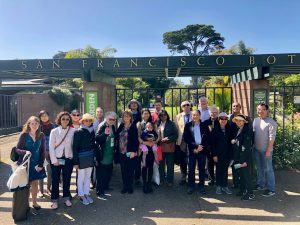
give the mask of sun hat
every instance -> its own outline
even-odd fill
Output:
[[[237,120],[242,120],[246,123],[248,123],[248,122],[245,115],[241,114],[239,114],[233,118],[232,121],[232,122],[236,123]]]
[[[95,122],[95,118],[90,114],[89,113],[85,113],[84,115],[83,113],[82,119],[80,120],[81,124],[84,120],[92,120],[92,122]]]
[[[141,103],[135,99],[132,99],[128,102],[127,107],[129,110],[130,108],[131,103],[136,103],[138,106],[138,110],[142,109],[141,108]]]

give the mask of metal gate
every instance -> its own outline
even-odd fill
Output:
[[[21,96],[11,95],[0,95],[0,135],[12,133],[17,131],[20,129],[19,122],[20,120],[21,122],[21,114],[22,114],[20,105],[22,104],[22,100],[21,102],[22,97]]]

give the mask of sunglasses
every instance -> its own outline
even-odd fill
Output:
[[[72,116],[76,116],[77,117],[81,115],[79,114],[72,114]]]
[[[181,107],[191,106],[189,104],[186,104]]]
[[[94,121],[90,119],[88,120],[83,120],[87,122],[92,122]]]
[[[115,121],[117,119],[110,118],[107,120],[111,121]]]
[[[221,120],[228,120],[228,118],[220,117],[222,118],[218,118]]]
[[[65,121],[70,121],[70,119],[68,118],[63,118],[60,120]]]

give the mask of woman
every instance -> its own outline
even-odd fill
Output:
[[[221,126],[216,126],[212,131],[211,135],[212,139],[212,154],[213,160],[216,164],[216,194],[221,194],[224,192],[229,195],[233,193],[228,187],[228,169],[230,160],[232,157],[232,146],[231,141],[233,137],[230,126],[228,123],[228,115],[223,112],[219,114],[218,121]]]
[[[107,112],[105,115],[105,123],[99,127],[99,129],[96,135],[96,141],[99,147],[96,152],[96,167],[97,187],[96,185],[97,198],[101,200],[107,200],[105,193],[105,190],[109,188],[109,183],[111,178],[113,167],[113,163],[115,152],[115,141],[116,133],[115,124],[117,116],[115,112]]]
[[[47,177],[47,188],[46,192],[49,196],[51,193],[51,182],[52,184],[51,175],[50,157],[49,154],[49,139],[51,130],[55,127],[53,123],[51,122],[50,121],[48,112],[44,110],[41,110],[38,116],[41,122],[41,132],[43,132],[45,139],[46,148],[45,149],[45,157],[47,161],[48,164],[46,165]],[[39,182],[40,197],[43,197],[44,195],[44,179],[40,179]]]
[[[141,145],[145,145],[150,148],[147,152],[142,152],[142,154],[146,154],[145,161],[143,164],[142,169],[143,188],[143,192],[145,193],[149,193],[153,192],[152,186],[153,166],[154,160],[158,164],[157,158],[156,151],[153,151],[152,146],[158,143],[158,139],[153,141],[152,140],[148,140],[146,141],[141,138],[141,134],[145,131],[147,122],[148,123],[152,123],[152,119],[150,111],[148,108],[144,108],[141,112],[142,116],[142,121],[137,123],[138,134],[140,146],[141,149]],[[154,124],[154,131],[156,131],[156,128]]]
[[[254,200],[255,196],[253,193],[251,181],[251,169],[250,171],[251,165],[252,149],[253,131],[249,128],[248,123],[246,116],[242,114],[239,114],[233,118],[232,122],[236,123],[239,129],[235,135],[235,137],[231,142],[234,146],[234,165],[235,169],[239,169],[240,179],[240,191],[237,195],[242,195],[241,200]]]
[[[174,161],[175,143],[177,139],[178,135],[178,133],[177,129],[175,125],[170,119],[168,114],[167,111],[163,110],[159,113],[159,118],[161,122],[158,128],[159,138],[160,139],[159,144],[161,145],[162,151],[162,161],[161,161],[159,166],[160,174],[160,181],[163,185],[164,182],[165,174],[165,165],[167,165],[167,184],[170,188],[173,184],[174,178]]]
[[[80,121],[81,124],[79,129],[74,132],[73,145],[74,167],[77,171],[77,190],[78,196],[80,200],[83,205],[88,205],[93,203],[93,199],[90,196],[90,187],[91,175],[94,164],[94,155],[96,146],[95,145],[95,134],[93,126],[95,119],[91,114],[85,113]],[[85,156],[85,162],[81,161]]]
[[[37,204],[38,182],[40,179],[44,179],[46,177],[46,173],[43,166],[45,158],[45,139],[44,135],[41,131],[40,121],[38,117],[31,116],[24,125],[19,141],[17,145],[17,153],[23,157],[19,157],[18,161],[20,164],[25,154],[30,154],[29,179],[30,190],[32,198],[32,204],[33,208],[37,210],[41,209],[41,206]],[[24,140],[22,144],[20,140]]]
[[[51,196],[52,202],[51,209],[58,209],[59,189],[59,183],[61,174],[62,172],[63,190],[63,194],[64,202],[67,207],[71,207],[72,205],[70,198],[71,198],[70,187],[71,176],[73,168],[73,151],[72,146],[75,129],[71,127],[72,123],[71,115],[67,112],[63,111],[58,114],[55,122],[56,122],[57,127],[51,131],[50,135],[49,144],[49,150],[51,163],[52,177],[52,185]]]
[[[131,194],[133,193],[133,172],[136,165],[135,157],[137,156],[138,148],[139,148],[138,133],[137,129],[136,124],[133,123],[133,119],[131,111],[124,111],[122,114],[122,122],[117,130],[117,140],[118,148],[117,150],[119,155],[121,167],[122,178],[123,184],[123,188],[121,191],[122,194],[128,193]]]

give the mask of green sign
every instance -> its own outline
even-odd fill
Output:
[[[262,103],[262,102],[267,104],[267,90],[253,90],[253,115],[256,110],[257,105],[261,103]]]
[[[94,116],[96,116],[96,109],[98,106],[98,93],[95,91],[87,91],[89,92],[85,92],[85,112],[90,114]]]

